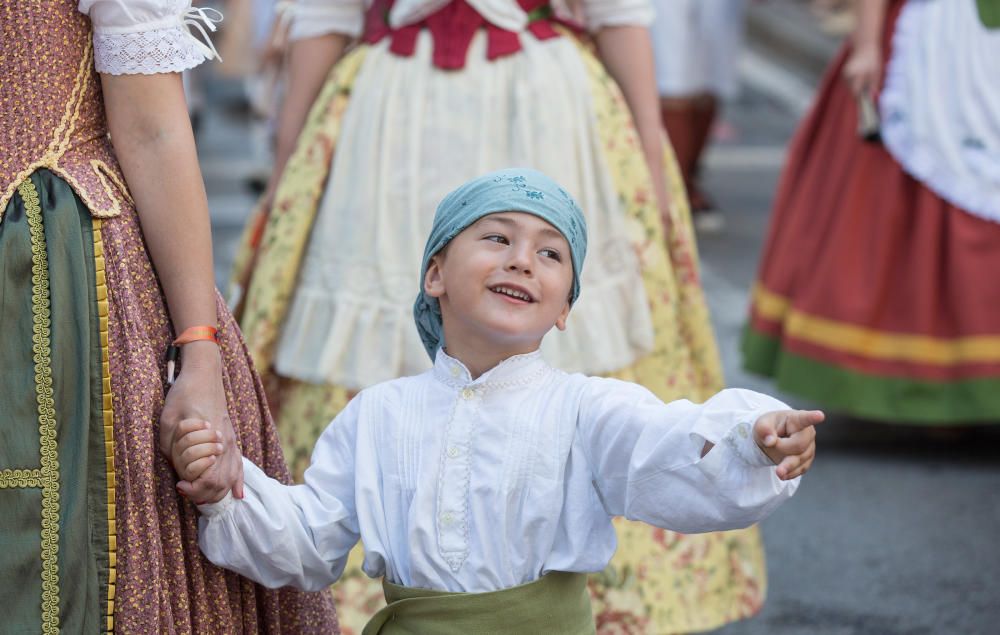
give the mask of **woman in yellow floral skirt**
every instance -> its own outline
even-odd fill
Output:
[[[292,9],[289,91],[279,124],[278,161],[263,211],[248,227],[233,277],[244,333],[267,386],[292,471],[301,477],[316,439],[354,392],[373,383],[424,370],[429,363],[410,316],[422,247],[437,201],[457,184],[492,169],[520,165],[543,170],[567,187],[584,208],[596,256],[582,275],[588,292],[578,301],[566,332],[547,339],[542,350],[550,363],[565,370],[609,375],[641,383],[663,399],[703,399],[722,387],[720,365],[699,280],[697,256],[683,184],[661,130],[647,25],[652,16],[648,0],[587,0],[577,3],[575,16],[591,35],[597,56],[576,36],[565,6],[537,0],[385,0],[345,2],[302,0]],[[590,580],[600,633],[667,633],[710,629],[757,612],[765,594],[764,559],[757,529],[686,537],[618,519],[620,547],[611,566]],[[359,571],[357,558],[334,589],[343,633],[356,633],[383,601],[381,588]],[[351,39],[362,41],[345,53]]]

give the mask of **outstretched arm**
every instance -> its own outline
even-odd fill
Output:
[[[102,75],[105,106],[112,142],[134,200],[148,250],[166,297],[170,318],[176,334],[194,325],[217,325],[211,234],[207,202],[179,72],[150,74]],[[161,451],[168,453],[181,420],[207,420],[221,435],[225,451],[196,484],[181,482],[182,491],[200,500],[219,500],[232,488],[237,496],[242,496],[242,469],[239,450],[229,417],[222,377],[222,362],[217,344],[201,341],[184,345],[182,373],[167,395],[160,423]]]
[[[760,521],[795,492],[799,481],[780,479],[775,465],[754,440],[753,425],[764,413],[788,408],[778,400],[747,390],[725,390],[700,405],[683,399],[665,404],[641,386],[613,380],[590,378],[581,403],[578,436],[594,475],[594,484],[608,513],[687,533],[733,529]]]

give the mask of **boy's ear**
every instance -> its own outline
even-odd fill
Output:
[[[434,255],[430,261],[424,279],[424,291],[427,296],[436,298],[440,298],[445,292],[444,282],[441,269],[441,259],[439,255]]]
[[[568,300],[567,301],[556,321],[555,326],[561,331],[566,331],[566,323],[570,312],[571,306]]]

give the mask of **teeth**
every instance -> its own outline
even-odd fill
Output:
[[[499,293],[518,299],[529,302],[533,300],[525,293],[512,289],[505,287],[496,287],[492,289],[494,292]]]

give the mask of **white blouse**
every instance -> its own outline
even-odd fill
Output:
[[[150,74],[184,71],[219,56],[207,34],[216,30],[215,24],[221,21],[222,15],[215,9],[191,7],[191,0],[80,0],[78,7],[82,13],[89,15],[93,26],[95,67],[98,72],[116,75],[125,74]]]
[[[356,38],[363,33],[365,11],[372,5],[372,0],[292,0],[286,6],[291,18],[290,38],[296,40],[335,32]],[[646,26],[652,23],[654,14],[650,0],[581,0],[580,7],[584,24],[592,32],[604,27],[629,25]],[[528,16],[515,0],[466,0],[475,10],[495,26],[519,33],[527,26]],[[397,0],[390,11],[389,23],[394,29],[418,22],[445,6],[450,0]],[[558,16],[569,18],[572,14],[565,0],[553,0],[552,5]]]
[[[773,464],[752,440],[752,424],[765,412],[788,408],[778,400],[746,390],[726,390],[700,405],[683,400],[665,404],[643,387],[617,380],[566,374],[547,365],[538,352],[510,358],[473,381],[462,363],[441,352],[428,372],[379,384],[358,394],[319,438],[303,485],[283,486],[245,459],[245,498],[201,506],[199,545],[210,561],[270,587],[290,586],[317,591],[338,579],[358,538],[365,544],[364,572],[403,585],[452,591],[485,592],[527,583],[551,571],[592,572],[605,568],[617,547],[611,516],[623,516],[684,533],[732,529],[758,522],[796,491],[798,480],[780,481]],[[716,444],[703,458],[700,454],[706,441]]]

